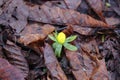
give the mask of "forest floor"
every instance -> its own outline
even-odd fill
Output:
[[[120,0],[0,0],[0,80],[120,80]],[[52,37],[52,41],[47,35],[53,35],[55,31],[59,33],[63,32],[67,38],[74,35],[78,37],[74,40],[69,40],[73,42],[71,42],[66,46],[70,49],[67,49],[63,46],[56,45],[54,49],[54,42]],[[56,55],[56,51],[62,52]],[[69,51],[72,50],[78,48],[76,51]],[[70,45],[76,46],[74,47]],[[63,38],[63,36],[60,37]],[[65,44],[60,44],[63,45]]]

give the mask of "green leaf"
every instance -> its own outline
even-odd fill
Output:
[[[54,36],[50,35],[48,35],[48,36],[51,40],[56,41],[56,38]]]
[[[65,43],[63,44],[65,48],[72,51],[76,51],[77,49],[77,47],[68,43]]]
[[[106,2],[106,7],[110,7],[111,5],[111,4]]]
[[[55,32],[53,33],[56,39],[58,34],[58,33],[55,29]]]
[[[58,43],[56,46],[55,51],[55,53],[57,57],[61,57],[61,55],[62,45]]]
[[[53,49],[54,47],[54,50],[59,43],[55,42],[52,44]]]
[[[73,36],[71,36],[66,39],[66,42],[71,42],[77,38],[77,36],[75,35]]]

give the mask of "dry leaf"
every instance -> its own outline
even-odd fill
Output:
[[[22,73],[15,67],[10,64],[7,60],[0,58],[0,79],[5,80],[25,80]]]
[[[86,0],[90,6],[94,11],[100,18],[102,21],[106,22],[104,17],[103,14],[102,10],[103,10],[102,4],[102,0]]]
[[[70,9],[77,9],[78,5],[79,6],[81,2],[81,0],[64,0],[65,3],[69,10]]]
[[[26,26],[26,27],[21,33],[20,39],[18,40],[20,43],[24,43],[24,45],[27,45],[31,43],[39,41],[43,41],[47,36],[49,34],[54,31],[55,28],[53,26],[49,25],[45,25],[43,26],[42,24],[42,26],[38,24],[33,24]]]
[[[69,61],[70,65],[72,69],[72,72],[76,80],[89,80],[89,78],[86,74],[84,70],[84,67],[82,66],[80,61],[79,60],[78,55],[79,53],[78,52],[74,52],[67,50],[65,52],[66,56]]]
[[[81,14],[78,12],[73,10],[67,9],[62,9],[58,7],[49,6],[45,5],[42,5],[39,10],[39,6],[34,6],[30,8],[31,10],[29,17],[29,20],[40,22],[45,23],[47,23],[61,25],[67,24],[78,25],[83,26],[98,27],[105,27],[103,28],[107,27],[105,28],[109,27],[107,24],[101,21],[95,19],[85,14]]]
[[[44,58],[46,66],[50,72],[51,76],[52,76],[53,80],[55,79],[60,80],[67,80],[67,78],[60,66],[58,61],[57,60],[57,59],[54,54],[52,47],[48,44],[45,44],[45,48],[43,50],[44,54]]]
[[[19,47],[13,43],[9,41],[7,41],[7,43],[3,48],[8,60],[10,60],[8,61],[16,67],[16,68],[20,69],[21,73],[25,76],[23,76],[24,78],[28,76],[29,68],[28,64],[23,54],[22,53],[21,49],[19,48],[21,47]]]

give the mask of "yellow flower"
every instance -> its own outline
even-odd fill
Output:
[[[61,44],[63,44],[64,43],[66,39],[66,35],[62,32],[60,32],[57,37],[57,41]]]

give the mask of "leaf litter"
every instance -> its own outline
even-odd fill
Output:
[[[0,79],[5,80],[120,80],[120,40],[119,42],[120,36],[120,11],[119,13],[120,5],[120,0],[18,0],[20,1],[12,0],[0,0],[0,75]],[[53,42],[47,36],[51,34],[56,30],[58,32],[64,32],[68,38],[70,35],[77,35],[77,39],[70,43],[74,45],[79,49],[76,51],[70,51],[62,47],[61,57],[57,58],[55,55],[54,49],[52,47]],[[106,2],[110,4],[110,6],[106,6]]]

